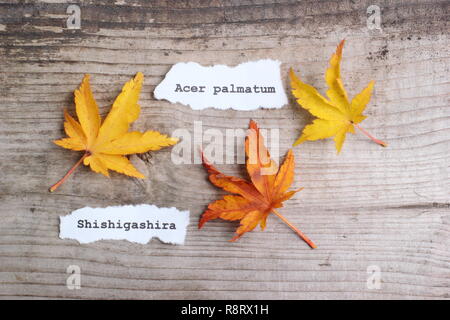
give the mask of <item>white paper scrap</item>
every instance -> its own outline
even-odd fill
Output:
[[[206,67],[194,62],[182,63],[175,64],[166,75],[165,79],[157,86],[154,92],[155,98],[159,100],[164,99],[174,103],[179,103],[191,106],[195,111],[211,107],[220,109],[253,110],[261,107],[268,108],[282,108],[288,101],[280,76],[280,61],[268,59],[263,60],[253,61],[240,64],[234,67],[223,65],[217,65]]]
[[[188,223],[189,225],[189,211],[180,211],[174,207],[168,208],[160,208],[154,205],[142,204],[140,205],[112,206],[104,208],[96,208],[86,207],[73,211],[70,215],[60,216],[60,239],[74,239],[81,243],[88,243],[100,240],[126,240],[138,243],[145,244],[149,242],[153,237],[159,238],[162,242],[174,244],[184,244]]]

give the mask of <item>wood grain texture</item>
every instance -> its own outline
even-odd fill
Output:
[[[366,9],[373,1],[285,1],[281,0],[205,1],[82,1],[80,30],[66,30],[66,8],[71,1],[2,1],[0,5],[0,121],[0,298],[10,298],[241,299],[393,299],[450,298],[450,78],[449,1],[381,1],[383,31],[367,29]],[[108,179],[81,167],[56,194],[49,194],[46,189],[61,177],[80,155],[57,147],[51,141],[63,136],[63,107],[73,112],[73,92],[85,73],[90,73],[95,96],[104,115],[124,82],[140,70],[146,77],[141,98],[142,113],[134,128],[152,128],[168,134],[182,127],[193,133],[193,121],[202,121],[203,129],[246,128],[251,117],[264,128],[280,129],[280,154],[284,154],[311,118],[307,112],[298,108],[290,95],[290,104],[281,109],[246,112],[214,110],[193,111],[188,107],[155,100],[152,93],[172,64],[183,61],[194,61],[204,64],[235,64],[261,58],[273,58],[282,61],[282,77],[288,93],[287,69],[292,66],[308,82],[325,91],[323,75],[330,55],[343,37],[347,40],[342,68],[344,80],[352,96],[372,79],[376,81],[374,96],[367,109],[366,129],[390,145],[384,150],[360,134],[349,136],[341,154],[337,157],[332,140],[305,143],[294,149],[298,165],[295,186],[306,187],[280,210],[318,244],[319,249],[311,250],[275,217],[270,217],[266,231],[246,234],[238,243],[228,243],[237,224],[216,221],[197,231],[197,220],[207,204],[223,194],[208,183],[206,173],[198,164],[174,165],[169,149],[132,159],[150,178],[140,181],[117,174]],[[165,245],[155,240],[145,246],[124,241],[103,241],[87,245],[59,239],[59,217],[83,206],[104,206],[131,203],[150,203],[192,211],[186,246]],[[82,271],[82,290],[67,290],[66,267],[79,264]],[[380,266],[382,279],[381,290],[367,289],[367,266]],[[242,165],[219,165],[229,174],[243,174]]]

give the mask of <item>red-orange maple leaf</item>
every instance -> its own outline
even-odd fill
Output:
[[[290,149],[284,162],[279,169],[276,163],[271,159],[268,151],[264,144],[263,138],[255,121],[250,121],[249,130],[245,143],[246,158],[246,166],[251,182],[236,177],[224,175],[208,162],[202,153],[203,165],[209,173],[209,180],[215,185],[235,195],[225,195],[221,200],[210,203],[200,219],[199,229],[208,221],[219,218],[226,220],[240,220],[240,226],[236,229],[236,234],[230,241],[234,241],[239,238],[245,233],[251,231],[259,224],[264,231],[268,214],[273,213],[277,216],[293,230],[312,248],[316,248],[315,244],[276,210],[283,206],[283,202],[291,197],[302,188],[296,190],[288,191],[294,179],[294,155]]]

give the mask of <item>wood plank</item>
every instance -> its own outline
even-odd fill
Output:
[[[382,8],[382,31],[366,29],[366,10],[372,1],[211,1],[153,1],[83,1],[81,30],[65,29],[66,9],[70,1],[60,0],[37,1],[32,4],[9,0],[0,2],[0,97],[0,177],[1,222],[0,227],[0,298],[21,298],[274,299],[423,299],[450,298],[450,127],[449,84],[450,40],[448,34],[449,1],[384,1]],[[389,148],[382,149],[359,134],[348,137],[341,154],[337,157],[332,140],[305,143],[294,150],[297,161],[295,187],[306,187],[280,210],[320,246],[312,251],[275,217],[271,217],[266,231],[247,234],[236,243],[228,243],[237,224],[216,221],[197,231],[198,218],[208,203],[224,194],[208,182],[203,168],[197,164],[174,165],[170,148],[144,156],[133,156],[132,161],[150,177],[142,182],[114,173],[109,180],[81,167],[56,194],[48,194],[47,190],[81,155],[56,147],[51,141],[63,136],[62,113],[64,106],[73,112],[73,93],[84,73],[91,73],[94,93],[104,115],[123,84],[139,70],[146,76],[140,103],[143,111],[134,129],[152,128],[168,134],[183,127],[192,135],[192,153],[198,141],[194,141],[194,121],[201,121],[203,130],[218,129],[225,135],[226,129],[245,129],[251,117],[266,129],[279,130],[280,157],[289,149],[312,116],[297,107],[291,95],[289,104],[281,109],[245,112],[209,109],[195,112],[186,106],[155,100],[152,93],[172,64],[182,61],[195,61],[205,65],[218,64],[234,65],[259,58],[272,58],[282,61],[282,80],[289,93],[287,71],[291,67],[324,93],[323,75],[330,55],[342,38],[347,39],[342,67],[344,80],[350,94],[355,94],[373,78],[376,82],[374,95],[367,109],[366,130],[389,143]],[[105,206],[132,203],[150,203],[192,211],[186,246],[171,246],[156,241],[143,245],[120,241],[103,241],[86,245],[59,239],[59,217],[83,206]],[[82,267],[82,290],[68,290],[66,268],[73,264]],[[380,290],[369,290],[366,283],[369,265],[381,268],[382,282]],[[244,175],[242,164],[221,164],[220,168],[229,174]]]

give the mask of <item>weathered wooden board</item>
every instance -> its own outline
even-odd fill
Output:
[[[382,30],[368,30],[366,9],[373,1],[275,1],[271,0],[227,1],[107,1],[89,0],[81,4],[81,30],[67,30],[66,25],[68,0],[0,2],[0,74],[1,78],[0,131],[0,295],[4,298],[126,298],[176,299],[191,298],[307,299],[328,298],[450,298],[450,82],[449,1],[380,1]],[[292,66],[308,82],[324,91],[323,73],[330,55],[342,38],[347,39],[342,67],[345,82],[351,94],[357,93],[371,79],[377,80],[374,96],[367,110],[368,118],[364,124],[374,135],[390,143],[388,149],[381,148],[361,135],[350,135],[341,154],[337,157],[332,140],[307,143],[294,149],[298,164],[295,185],[306,188],[280,210],[320,246],[312,251],[275,217],[271,217],[266,231],[247,234],[238,243],[229,243],[236,223],[210,222],[201,231],[196,228],[197,220],[207,204],[223,194],[207,182],[205,172],[198,164],[174,165],[169,148],[145,157],[134,157],[133,161],[148,174],[149,180],[139,181],[117,174],[108,179],[82,168],[55,194],[49,194],[47,188],[62,176],[80,155],[57,147],[51,141],[63,136],[62,113],[64,106],[73,111],[73,93],[84,73],[90,73],[95,94],[104,115],[124,82],[140,70],[147,76],[141,98],[142,115],[135,125],[136,129],[153,128],[168,134],[181,127],[193,132],[193,121],[202,121],[203,129],[246,128],[251,117],[264,128],[278,128],[280,132],[280,153],[284,154],[311,118],[307,112],[298,108],[290,95],[290,104],[279,110],[259,110],[251,112],[209,110],[193,111],[188,107],[155,100],[152,93],[172,64],[182,61],[195,61],[205,65],[221,63],[230,65],[261,58],[273,58],[282,61],[282,77],[288,92],[287,69]],[[172,246],[153,241],[146,246],[122,241],[103,241],[87,245],[59,239],[59,217],[83,206],[102,206],[132,203],[151,203],[192,211],[186,246]],[[66,268],[70,265],[81,266],[82,286],[81,290],[68,290]],[[381,271],[381,289],[368,289],[368,266],[378,266]],[[243,174],[242,165],[220,165],[226,173]]]

